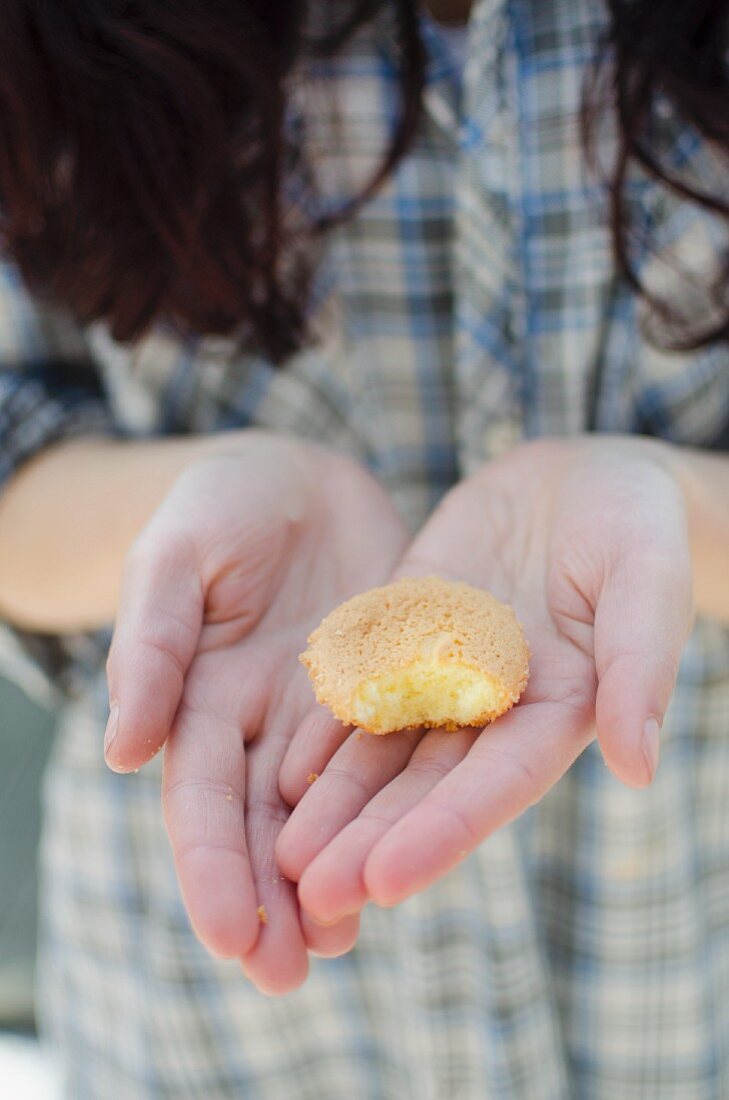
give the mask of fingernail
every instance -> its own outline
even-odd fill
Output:
[[[660,734],[660,727],[656,717],[652,717],[647,720],[644,728],[642,745],[644,757],[652,780],[656,772],[659,758]]]
[[[343,914],[341,915],[329,916],[325,919],[315,916],[311,913],[307,913],[311,921],[318,926],[325,928],[335,925],[342,919]]]
[[[107,755],[116,737],[118,730],[119,707],[117,702],[112,704],[104,736],[104,753]]]

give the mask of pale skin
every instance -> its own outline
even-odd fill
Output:
[[[729,612],[727,509],[717,524],[715,588],[709,588],[706,530],[677,474],[687,456],[664,445],[637,439],[592,438],[527,444],[488,465],[449,494],[407,550],[398,574],[436,573],[487,588],[515,607],[531,646],[531,677],[520,706],[485,731],[406,733],[363,741],[341,732],[328,746],[301,730],[293,740],[281,772],[281,789],[295,809],[276,846],[280,865],[298,884],[303,910],[325,924],[359,911],[369,900],[389,907],[433,883],[498,828],[541,799],[597,734],[605,761],[616,777],[632,787],[650,784],[658,763],[660,727],[672,694],[682,647],[692,624],[695,586],[701,609],[726,618]],[[729,462],[690,457],[684,468],[711,468],[727,484]],[[309,769],[323,773],[309,792],[301,778]]]
[[[636,787],[649,783],[658,757],[654,735],[643,738],[647,721],[662,721],[694,608],[729,623],[729,460],[650,440],[596,436],[523,445],[454,488],[413,541],[375,480],[350,461],[316,446],[255,431],[218,437],[155,443],[73,442],[51,448],[21,470],[0,498],[0,606],[11,621],[49,632],[103,625],[116,607],[116,626],[109,664],[110,695],[117,704],[118,731],[106,757],[117,771],[133,771],[166,745],[163,793],[165,816],[184,899],[197,934],[215,954],[237,958],[260,990],[279,994],[303,982],[309,952],[334,956],[356,941],[359,909],[368,901],[391,905],[437,879],[491,833],[542,796],[596,734],[615,776]],[[315,704],[298,656],[310,628],[339,601],[399,574],[425,571],[454,576],[491,589],[515,605],[532,645],[532,674],[526,698],[514,712],[486,730],[354,738]],[[34,581],[53,576],[39,602]],[[258,906],[265,905],[269,923],[259,924]],[[288,803],[299,806],[286,826]]]
[[[103,625],[119,600],[108,668],[112,715],[118,714],[118,737],[107,746],[107,761],[119,772],[140,768],[167,742],[162,793],[165,817],[183,896],[195,931],[214,954],[238,959],[260,989],[276,994],[301,983],[307,972],[307,950],[328,956],[349,949],[358,935],[356,917],[324,931],[298,909],[295,887],[283,878],[275,862],[275,840],[289,811],[277,787],[280,765],[293,731],[310,721],[329,742],[335,722],[322,714],[310,715],[312,699],[305,673],[297,659],[303,640],[330,607],[361,589],[384,582],[404,551],[408,536],[383,489],[352,461],[317,446],[250,430],[202,441],[151,444],[69,443],[36,458],[10,483],[0,502],[0,608],[9,619],[32,629],[58,631]],[[48,575],[50,561],[60,566],[45,589],[46,611],[33,590],[33,577]],[[125,495],[109,494],[109,485],[124,485]],[[257,910],[263,905],[269,922],[262,927]],[[84,520],[95,511],[99,529]],[[91,597],[83,575],[93,578]],[[136,485],[125,469],[136,468]],[[162,500],[151,507],[155,490]]]

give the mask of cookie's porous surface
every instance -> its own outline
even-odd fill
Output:
[[[404,579],[359,595],[334,609],[309,637],[309,647],[301,659],[309,671],[318,701],[328,706],[337,718],[373,733],[386,733],[414,726],[456,728],[484,725],[509,709],[518,700],[528,677],[528,647],[513,611],[489,593],[460,582],[430,577]]]

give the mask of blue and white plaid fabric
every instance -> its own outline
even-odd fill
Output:
[[[77,694],[66,710],[47,784],[40,994],[45,1028],[66,1061],[69,1100],[671,1100],[718,1100],[729,1095],[729,638],[718,625],[705,620],[690,639],[666,729],[657,781],[646,793],[621,788],[590,749],[543,802],[432,889],[393,911],[367,911],[357,951],[338,961],[316,961],[307,986],[283,1000],[267,1000],[247,985],[236,965],[211,961],[190,933],[175,883],[160,815],[158,766],[126,779],[105,771],[99,751],[107,701],[101,667],[107,635],[50,641],[7,634]],[[10,269],[3,270],[0,310],[0,471],[5,477],[49,442],[80,432],[201,433],[258,425],[323,440],[358,457],[378,474],[414,527],[455,480],[527,435],[641,431],[696,447],[729,447],[729,353],[725,347],[684,354],[659,352],[646,341],[638,302],[613,269],[604,189],[586,173],[578,142],[582,86],[605,26],[599,0],[477,0],[470,22],[467,67],[460,82],[434,29],[426,26],[429,63],[426,106],[414,147],[374,200],[331,238],[320,271],[315,345],[278,371],[220,339],[185,344],[161,329],[131,348],[117,347],[100,327],[82,334],[28,298]],[[318,62],[294,90],[305,149],[324,205],[356,192],[379,158],[397,110],[396,46],[387,12],[332,61]],[[635,173],[628,188],[636,232],[635,260],[650,285],[686,300],[680,262],[707,272],[725,242],[720,226]],[[727,189],[721,167],[664,104],[654,126],[660,153],[680,170]],[[614,138],[605,127],[601,152],[609,158]]]

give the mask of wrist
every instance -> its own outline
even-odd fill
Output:
[[[65,441],[44,449],[13,476],[0,497],[0,616],[17,626],[46,633],[61,633],[102,627],[113,618],[117,605],[123,560],[128,549],[180,476],[204,456],[223,448],[222,438],[213,436],[126,440],[104,437],[87,437]],[[241,445],[234,439],[238,432],[223,440],[227,449]]]
[[[725,581],[729,564],[729,456],[702,451],[669,443],[662,443],[661,459],[680,488],[685,505],[691,551],[696,609],[699,613],[729,624],[729,587]]]

